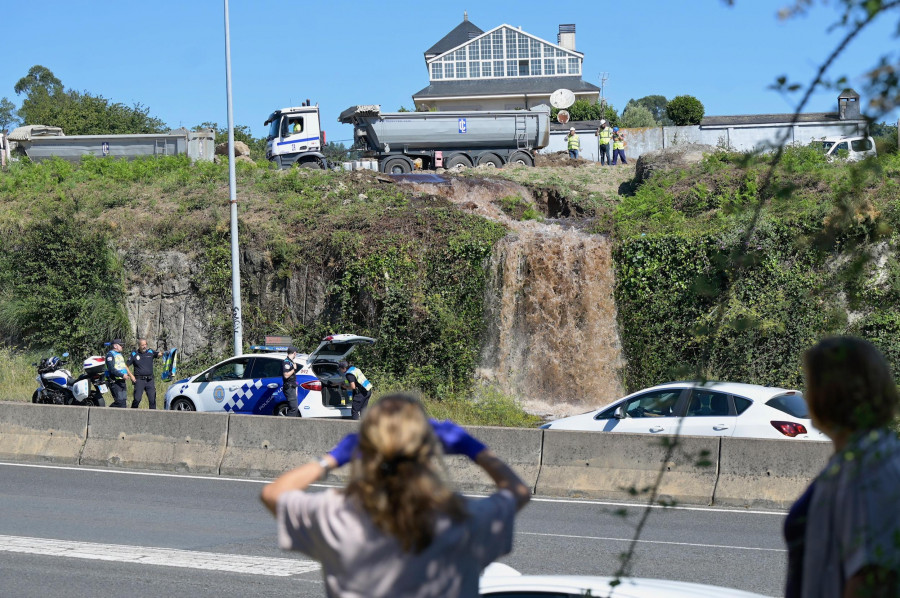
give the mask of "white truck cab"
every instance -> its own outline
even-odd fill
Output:
[[[309,105],[308,100],[303,106],[282,108],[270,114],[264,124],[269,126],[266,149],[266,158],[277,163],[281,169],[289,168],[296,164],[301,167],[312,168],[324,168],[327,162],[322,152],[325,143],[325,135],[320,126],[319,106]]]
[[[852,162],[858,161],[877,154],[873,137],[867,137],[859,136],[857,137],[826,137],[821,140],[821,147],[823,152],[830,160],[837,159],[843,159]]]

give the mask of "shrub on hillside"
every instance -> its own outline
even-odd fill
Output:
[[[688,95],[683,95],[676,97],[666,105],[666,115],[673,121],[676,126],[699,125],[705,113],[704,105],[695,97]]]

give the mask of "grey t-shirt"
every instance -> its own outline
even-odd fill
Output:
[[[891,570],[900,570],[900,446],[900,439],[891,431],[883,429],[866,433],[852,440],[845,449],[833,456],[816,480],[808,514],[803,562],[802,594],[803,598],[840,598],[848,580],[866,566],[876,565]]]
[[[277,503],[278,539],[280,548],[300,551],[322,563],[327,596],[344,598],[383,597],[436,598],[477,597],[479,572],[495,559],[511,551],[516,502],[511,491],[502,490],[486,498],[465,500],[470,518],[455,524],[447,516],[437,520],[433,543],[419,554],[404,552],[395,538],[381,532],[357,504],[338,491],[331,489],[318,493],[295,491],[284,493]]]

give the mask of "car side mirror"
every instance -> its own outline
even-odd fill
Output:
[[[616,409],[614,413],[614,418],[617,419],[625,419],[627,416],[624,405],[619,405]]]

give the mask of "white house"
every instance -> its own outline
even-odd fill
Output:
[[[505,23],[486,32],[469,22],[466,14],[464,21],[424,53],[430,84],[412,96],[417,110],[498,110],[527,109],[541,104],[548,105],[550,94],[561,87],[571,90],[576,97],[593,103],[599,99],[600,88],[582,80],[583,53],[575,51],[575,24],[560,25],[556,45]]]

